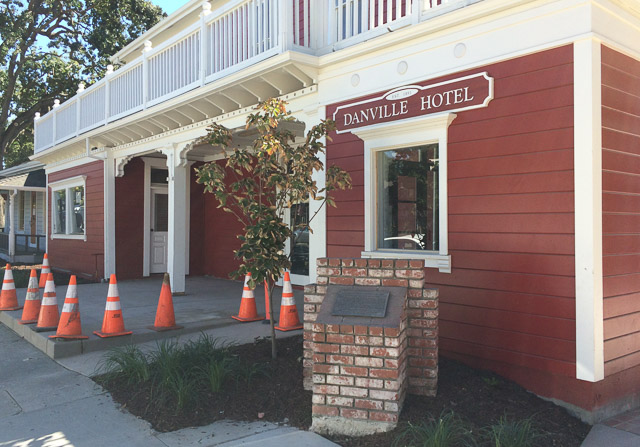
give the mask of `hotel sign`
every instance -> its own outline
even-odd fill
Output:
[[[385,93],[381,96],[345,105],[339,106],[334,113],[333,118],[336,124],[337,133],[345,133],[356,129],[386,122],[445,112],[463,111],[487,106],[493,98],[493,79],[485,72],[430,85],[410,85],[396,88]]]

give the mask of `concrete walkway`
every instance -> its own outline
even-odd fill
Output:
[[[52,333],[37,333],[14,322],[22,312],[0,312],[0,335],[0,446],[31,447],[73,446],[77,447],[124,446],[167,447],[259,445],[263,447],[290,445],[313,447],[328,447],[337,445],[318,435],[282,425],[263,422],[249,423],[222,421],[203,427],[190,428],[168,433],[158,433],[146,422],[119,408],[105,391],[87,377],[94,374],[105,349],[116,343],[137,343],[144,349],[154,349],[157,337],[172,337],[175,333],[158,333],[144,328],[153,323],[162,278],[119,283],[126,328],[134,331],[134,335],[103,340],[92,335],[88,342],[55,342],[46,337]],[[242,286],[240,282],[225,281],[208,278],[190,278],[187,284],[188,296],[173,298],[178,322],[186,326],[179,336],[180,342],[199,337],[199,331],[241,344],[269,334],[269,326],[260,322],[241,324],[230,319],[229,315],[237,313]],[[100,328],[107,290],[105,284],[79,285],[80,306],[84,334]],[[67,287],[57,287],[58,305],[62,305]],[[16,327],[26,335],[24,339],[6,326]],[[277,337],[294,335],[300,331],[278,333]],[[18,290],[19,301],[23,302],[26,290]],[[264,306],[263,295],[257,301],[260,312]],[[85,351],[83,355],[68,355],[79,349]],[[27,342],[26,337],[36,341],[35,346]],[[57,354],[59,358],[53,361],[48,355]]]

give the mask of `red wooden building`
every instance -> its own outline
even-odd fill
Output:
[[[255,103],[274,95],[286,98],[294,115],[310,127],[324,118],[336,119],[338,131],[328,143],[326,161],[350,171],[355,188],[337,195],[338,208],[321,211],[307,242],[296,247],[295,282],[314,282],[317,257],[391,257],[424,259],[427,282],[440,289],[440,354],[496,371],[544,397],[556,399],[592,421],[637,405],[640,391],[640,6],[625,0],[404,1],[360,0],[279,2],[274,0],[239,0],[209,4],[193,0],[113,57],[122,67],[36,121],[35,158],[46,164],[49,186],[48,251],[54,265],[91,276],[137,278],[168,270],[176,292],[184,291],[184,275],[226,276],[234,267],[232,256],[238,226],[195,181],[193,166],[225,158],[219,148],[191,144],[214,121],[239,130]],[[314,214],[317,204],[298,204],[296,212]]]

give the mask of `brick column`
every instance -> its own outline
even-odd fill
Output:
[[[406,375],[409,393],[434,396],[437,389],[438,290],[424,288],[424,261],[415,260],[319,258],[317,262],[318,283],[305,286],[304,311],[304,389],[314,390],[314,415],[374,421],[394,425],[397,419],[405,393],[404,379]],[[398,329],[360,326],[343,326],[316,324],[316,319],[326,293],[327,285],[345,285],[407,287],[405,318]]]

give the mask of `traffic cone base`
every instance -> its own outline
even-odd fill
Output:
[[[56,334],[48,337],[50,338],[77,339],[86,339],[89,337],[82,334],[78,295],[77,291],[76,276],[71,275],[61,315]]]
[[[153,326],[148,326],[148,329],[160,332],[184,328],[182,326],[176,325],[175,318],[170,281],[170,277],[168,273],[165,272],[158,304],[155,321]]]
[[[298,312],[296,306],[291,283],[289,273],[285,271],[280,313],[280,324],[276,325],[275,329],[286,332],[287,331],[302,329],[303,327],[299,319]]]
[[[248,284],[251,274],[247,273],[244,284],[239,314],[231,317],[234,319],[241,322],[250,322],[264,320],[265,318],[258,315],[256,307],[255,299],[253,290],[249,288]]]
[[[107,299],[103,321],[102,330],[100,331],[93,331],[94,334],[102,338],[114,337],[119,336],[129,335],[133,333],[132,331],[126,331],[124,325],[122,313],[115,274],[111,274]]]
[[[22,318],[18,320],[18,323],[23,325],[37,323],[41,304],[41,299],[39,293],[38,280],[35,268],[31,269],[26,296],[24,304],[24,309],[22,314]]]

